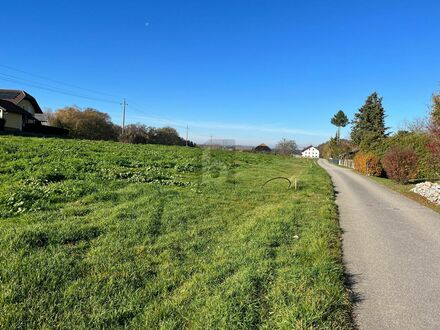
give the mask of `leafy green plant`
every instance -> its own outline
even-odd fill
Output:
[[[9,193],[4,202],[5,215],[15,215],[28,212],[36,211],[48,208],[57,196],[66,193],[65,189],[60,185],[53,185],[46,181],[30,179],[25,181],[23,184],[15,188]]]

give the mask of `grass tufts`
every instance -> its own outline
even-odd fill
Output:
[[[323,170],[308,160],[269,155],[150,145],[129,145],[107,142],[11,137],[0,137],[0,314],[0,329],[82,329],[86,328],[179,329],[187,328],[270,329],[347,329],[351,328],[349,299],[344,287],[339,228],[331,181]],[[298,178],[300,189],[288,189],[285,181],[274,181],[261,188],[265,181],[275,177]]]

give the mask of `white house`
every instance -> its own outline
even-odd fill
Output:
[[[312,146],[309,146],[307,147],[301,151],[302,157],[309,158],[319,158],[319,156],[320,154],[318,149]]]

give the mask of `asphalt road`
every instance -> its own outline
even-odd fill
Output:
[[[343,252],[347,275],[351,283],[355,305],[354,314],[355,321],[360,329],[440,329],[440,215],[433,211],[363,176],[356,174],[351,170],[335,166],[322,159],[318,163],[331,175],[337,194],[337,202],[340,214],[340,222],[343,232]]]

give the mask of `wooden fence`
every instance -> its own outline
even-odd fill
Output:
[[[348,167],[354,169],[354,161],[350,159],[339,159],[339,165],[341,166]]]

